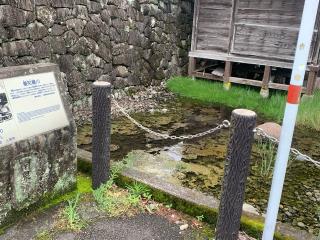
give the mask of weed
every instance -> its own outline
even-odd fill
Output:
[[[127,185],[127,188],[130,194],[134,196],[142,197],[146,199],[150,200],[152,196],[150,193],[150,189],[146,186],[142,184],[136,182],[132,185]]]
[[[260,156],[260,161],[258,161],[258,166],[260,170],[260,176],[266,179],[270,178],[272,175],[274,167],[275,160],[276,158],[277,148],[277,144],[274,143],[260,138],[258,141],[257,145],[258,153]],[[289,168],[294,158],[292,154],[290,154],[288,162],[288,166]]]
[[[80,230],[84,225],[83,221],[81,219],[79,214],[77,210],[79,201],[80,199],[80,194],[78,193],[74,199],[68,200],[68,203],[66,207],[64,208],[63,213],[64,216],[67,221],[68,225],[69,228],[73,230]]]
[[[129,194],[127,198],[130,205],[135,206],[139,206],[140,202],[141,198],[140,200],[140,197],[135,195]]]
[[[113,165],[109,179],[106,183],[101,185],[97,190],[93,190],[93,194],[94,198],[98,205],[99,209],[105,211],[110,217],[114,217],[119,216],[124,214],[131,215],[135,212],[140,208],[140,204],[141,196],[146,198],[150,196],[147,191],[140,186],[136,185],[132,186],[132,191],[134,194],[125,190],[121,190],[115,186],[114,182],[124,168],[131,164],[130,158],[123,159],[124,160]],[[137,193],[143,194],[141,195]]]
[[[48,230],[44,230],[44,231],[37,233],[35,237],[35,240],[53,240],[53,236],[52,235]]]
[[[174,204],[168,204],[164,206],[167,207],[165,208],[172,209],[173,205]]]
[[[259,139],[258,144],[258,152],[260,156],[260,160],[258,164],[260,169],[260,176],[267,178],[271,177],[272,172],[274,164],[275,159],[276,147],[275,143],[270,142],[270,141],[265,142],[264,143],[262,139]]]
[[[157,204],[151,203],[153,204],[149,204],[145,206],[146,210],[150,213],[154,213],[153,212],[158,210],[159,209],[159,205]]]
[[[198,216],[196,216],[197,220],[199,221],[203,221],[204,220],[204,216],[202,215]]]
[[[179,172],[180,172],[186,169],[186,167],[184,163],[182,161],[180,164],[179,162],[176,166],[176,171]]]

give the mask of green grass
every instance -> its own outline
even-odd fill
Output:
[[[173,77],[167,83],[167,88],[178,95],[207,103],[220,104],[234,108],[245,108],[253,110],[264,117],[280,123],[283,117],[286,100],[286,93],[281,91],[273,91],[268,99],[263,99],[259,93],[260,88],[253,88],[246,86],[239,86],[233,85],[229,91],[225,91],[221,82],[216,82],[197,79],[196,81],[188,77]],[[297,120],[297,124],[303,126],[315,129],[320,131],[320,91],[317,91],[312,98],[305,99],[300,103],[299,112]]]

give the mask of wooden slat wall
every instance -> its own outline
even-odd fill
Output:
[[[271,58],[275,58],[286,60],[292,60],[294,57],[296,45],[298,34],[298,29],[281,28],[263,25],[255,25],[235,24],[235,32],[234,43],[232,51],[234,53],[246,55],[261,56]],[[314,41],[313,41],[311,49],[314,47]]]
[[[238,8],[245,8],[264,9],[269,9],[285,11],[293,11],[302,12],[304,4],[304,0],[239,0]]]
[[[231,52],[237,54],[265,57],[275,59],[292,60],[294,56],[301,18],[304,4],[304,0],[238,0],[235,23],[234,30],[235,28],[233,43]],[[312,48],[314,48],[316,38],[314,37]],[[310,61],[313,54],[313,51],[310,55]]]
[[[227,52],[229,47],[229,42],[230,24],[232,13],[231,6],[232,8],[232,0],[199,0],[199,11],[197,31],[197,50],[211,50],[219,52]]]
[[[239,8],[237,12],[236,18],[236,22],[238,23],[259,24],[263,24],[275,26],[279,26],[295,28],[299,28],[300,22],[301,21],[300,12],[297,18],[296,12],[292,11],[287,11],[286,10],[285,15],[283,10],[273,9],[263,9],[243,8]]]
[[[292,61],[295,51],[296,43],[304,4],[304,0],[196,0],[198,15],[197,13],[196,26],[192,29],[196,32],[193,47],[193,51],[204,50],[214,53],[221,54],[232,54],[236,56],[246,57],[263,58],[269,60],[279,60],[285,62]],[[313,42],[309,62],[319,63],[320,37],[319,31],[315,30]],[[319,26],[319,13],[316,30]]]

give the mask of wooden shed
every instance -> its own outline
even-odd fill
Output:
[[[274,82],[270,81],[273,70],[278,68],[285,69],[291,69],[292,67],[298,35],[304,4],[304,0],[195,0],[192,41],[191,50],[189,53],[189,75],[191,76],[224,81],[226,87],[232,83],[244,84],[262,87],[262,91],[270,88],[287,90],[288,85],[284,83]],[[303,91],[312,95],[319,67],[319,10],[313,38],[308,64],[308,70],[305,79]],[[261,79],[250,79],[241,77],[233,76],[232,66],[236,63],[236,65],[246,64],[258,66],[263,69],[261,75]],[[214,67],[217,66],[216,61],[223,64],[222,73],[220,76],[214,73]]]

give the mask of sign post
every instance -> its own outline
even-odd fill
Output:
[[[283,123],[280,137],[280,141],[277,154],[273,176],[271,190],[268,205],[266,218],[262,240],[271,240],[273,239],[279,207],[286,171],[292,140],[295,125],[303,82],[308,58],[312,39],[319,2],[319,0],[306,0],[305,2],[299,34],[291,77]]]

